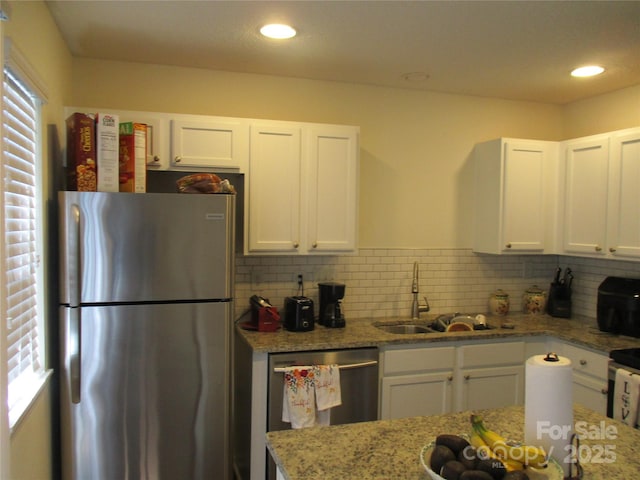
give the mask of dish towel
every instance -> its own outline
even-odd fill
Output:
[[[325,426],[330,424],[330,409],[341,404],[341,396],[339,366],[335,365],[321,365],[309,367],[289,367],[284,369],[284,384],[282,421],[290,423],[293,429],[305,428],[318,425]]]
[[[291,423],[292,429],[297,429],[314,426],[316,422],[315,393],[314,386],[314,376],[313,367],[290,367],[284,369],[284,384],[283,401],[282,422]]]
[[[638,412],[638,405],[640,398],[640,375],[634,374],[624,369],[618,368],[616,372],[614,392],[613,413],[614,418],[634,428],[637,428]]]
[[[333,364],[331,365],[319,365],[314,367],[315,373],[315,384],[316,406],[318,412],[317,419],[317,424],[322,425],[330,425],[330,409],[337,406],[341,405],[340,371],[338,365]]]

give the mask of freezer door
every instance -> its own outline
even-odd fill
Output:
[[[59,192],[60,229],[61,303],[73,306],[98,303],[219,299],[231,298],[234,249],[234,225],[235,195],[223,195],[152,193],[144,194],[88,192]]]
[[[231,302],[212,302],[121,306],[108,307],[62,308],[62,401],[63,473],[66,480],[125,480],[230,479],[229,454],[229,333]]]

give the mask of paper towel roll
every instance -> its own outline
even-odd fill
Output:
[[[525,413],[524,442],[529,445],[541,446],[563,467],[565,477],[569,472],[569,462],[564,462],[570,455],[570,442],[573,429],[572,370],[571,361],[567,358],[552,353],[545,355],[537,355],[529,358],[526,363],[525,372]]]

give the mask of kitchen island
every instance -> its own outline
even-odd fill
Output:
[[[412,479],[426,479],[430,478],[420,463],[420,450],[439,434],[448,433],[458,434],[470,432],[470,411],[443,415],[418,417],[296,430],[269,432],[266,436],[268,449],[283,477],[288,480]],[[580,457],[584,472],[584,479],[603,480],[617,480],[637,478],[640,467],[640,458],[637,454],[637,447],[640,443],[640,432],[612,419],[603,416],[576,404],[574,408],[574,421],[577,433],[581,433],[580,446]],[[523,439],[524,419],[524,406],[513,406],[498,409],[473,412],[482,415],[487,426],[510,439],[519,440]]]

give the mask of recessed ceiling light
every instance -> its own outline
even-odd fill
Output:
[[[281,24],[267,24],[260,29],[260,33],[265,36],[269,38],[278,39],[286,39],[294,37],[296,34],[296,30],[289,25]]]
[[[598,75],[604,72],[604,68],[600,66],[594,66],[586,66],[574,69],[571,73],[571,76],[578,77],[588,77]]]

